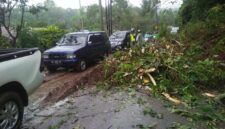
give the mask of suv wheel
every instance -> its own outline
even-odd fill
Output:
[[[47,67],[48,71],[50,72],[54,72],[58,69],[55,67]]]
[[[19,129],[21,125],[23,117],[24,108],[23,103],[20,96],[17,93],[13,92],[7,92],[0,95],[0,129]]]
[[[77,70],[81,72],[86,70],[87,66],[87,65],[85,60],[81,60],[81,62],[80,60],[77,66]]]

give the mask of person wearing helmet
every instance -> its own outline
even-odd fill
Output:
[[[142,30],[138,30],[138,33],[136,37],[136,42],[139,47],[140,47],[143,42],[143,37],[141,31]]]
[[[136,37],[135,29],[133,28],[131,28],[130,37],[130,45],[128,46],[133,47],[135,45]]]

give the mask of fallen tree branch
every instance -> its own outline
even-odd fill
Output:
[[[163,95],[170,101],[176,104],[176,105],[183,104],[185,104],[176,98],[172,98],[168,93],[162,93],[162,95]]]
[[[154,86],[156,86],[157,85],[155,80],[148,72],[147,74]]]

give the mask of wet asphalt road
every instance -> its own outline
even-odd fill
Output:
[[[165,129],[171,126],[174,122],[183,123],[187,123],[186,119],[180,116],[170,113],[165,107],[165,103],[163,103],[157,99],[142,93],[138,92],[119,91],[115,90],[105,92],[105,91],[96,92],[96,88],[92,87],[77,91],[63,100],[56,103],[50,106],[39,108],[38,105],[35,109],[35,105],[29,106],[26,110],[24,124],[23,129],[138,129],[142,126],[146,127],[150,125],[155,125],[155,129]],[[143,113],[149,110],[155,111],[152,113],[160,114],[160,117],[158,117],[148,114]]]

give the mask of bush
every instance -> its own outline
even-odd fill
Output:
[[[39,47],[41,49],[43,48],[40,46],[40,42],[39,42],[37,34],[33,32],[31,28],[24,28],[21,32],[19,38],[18,37],[18,42],[17,46],[23,48],[30,48]]]
[[[41,45],[43,49],[47,49],[52,47],[56,45],[54,44],[67,32],[64,30],[59,29],[57,26],[49,26],[46,28],[44,28],[34,29],[35,36],[36,34],[38,38],[39,43],[40,41],[40,47]]]
[[[163,37],[168,38],[172,35],[170,35],[170,30],[167,24],[163,24],[163,22],[160,26],[159,31],[159,36],[160,38]]]
[[[210,9],[208,14],[207,21],[208,23],[214,26],[221,26],[219,25],[224,24],[225,16],[225,4],[221,5],[217,5]]]
[[[162,93],[162,92],[177,93],[185,95],[190,94],[194,95],[200,89],[218,89],[225,90],[225,74],[224,69],[220,62],[215,59],[211,58],[201,59],[197,60],[186,54],[179,54],[183,52],[179,47],[165,40],[161,40],[161,44],[153,45],[146,45],[141,48],[136,48],[122,52],[117,52],[112,56],[114,57],[107,60],[104,65],[106,76],[106,80],[110,85],[115,86],[126,86],[130,85],[132,86],[143,85],[147,85],[151,87],[156,91]],[[154,86],[149,79],[148,74],[143,72],[152,68],[156,69],[152,75],[155,79],[157,83],[157,86]],[[145,78],[147,78],[148,82]]]
[[[0,36],[0,48],[7,48],[11,47],[9,40],[10,39],[5,38],[7,37]]]
[[[28,48],[38,47],[39,49],[43,51],[54,46],[55,46],[55,44],[62,36],[67,31],[59,29],[57,26],[49,26],[45,28],[33,28],[35,29],[29,28],[24,28],[21,32],[20,37],[19,35],[17,47]]]

